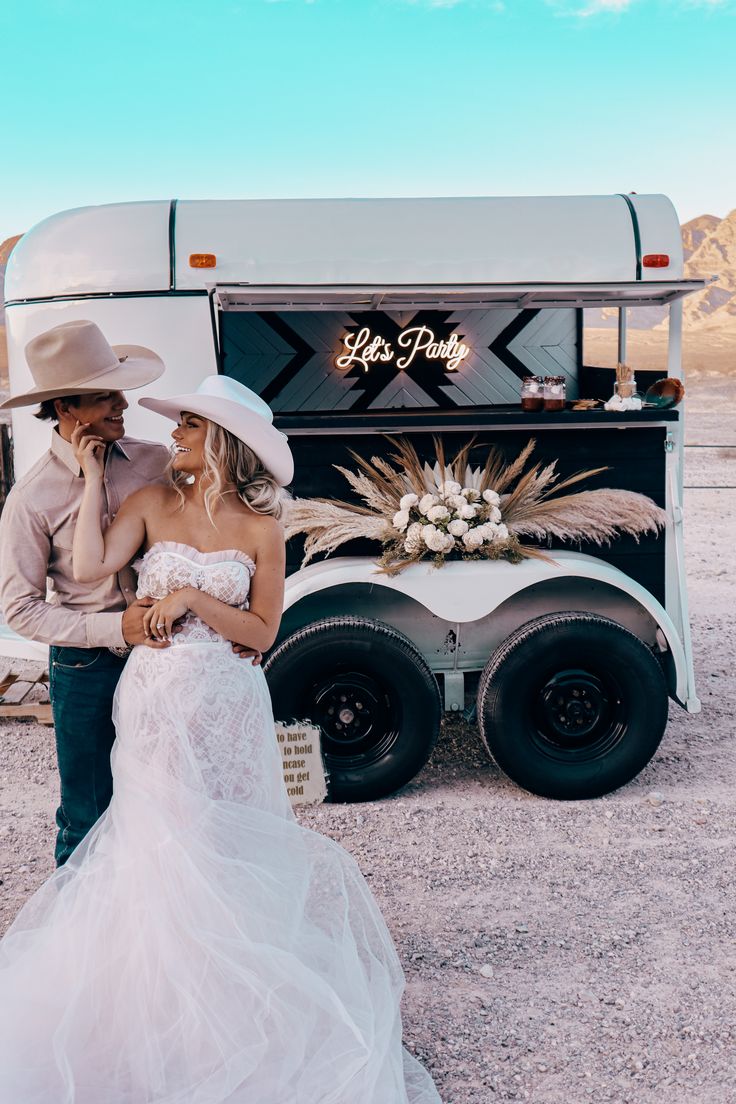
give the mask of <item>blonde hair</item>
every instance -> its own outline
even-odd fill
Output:
[[[225,494],[233,493],[254,512],[281,518],[290,495],[278,483],[273,475],[266,469],[257,455],[240,439],[216,423],[203,418],[207,426],[203,449],[203,461],[202,480],[206,488],[204,495],[204,504],[209,520],[215,525],[213,511]],[[172,466],[173,456],[167,472],[171,484],[180,498],[180,509],[184,506],[185,498],[181,488],[191,478],[190,473],[174,470]],[[234,483],[234,489],[224,490],[225,483]]]

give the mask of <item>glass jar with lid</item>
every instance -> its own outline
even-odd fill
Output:
[[[556,376],[546,376],[544,379],[544,409],[548,411],[557,411],[564,410],[566,398],[566,378],[561,375]]]
[[[622,399],[630,399],[635,397],[637,392],[636,380],[633,374],[626,376],[621,376],[617,378],[614,384],[614,394],[619,396]]]
[[[521,389],[521,409],[528,412],[541,411],[544,406],[544,382],[542,378],[537,376],[528,376],[523,378]]]

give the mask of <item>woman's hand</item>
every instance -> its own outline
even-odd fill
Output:
[[[72,432],[71,441],[75,456],[80,465],[86,479],[102,478],[104,471],[105,443],[102,438],[88,432],[89,423],[78,423]]]
[[[145,635],[155,641],[165,640],[169,642],[173,641],[173,627],[175,622],[186,614],[191,609],[190,596],[194,588],[184,588],[170,594],[166,597],[155,602],[146,612],[143,617],[143,624]]]

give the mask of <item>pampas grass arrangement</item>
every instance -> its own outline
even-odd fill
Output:
[[[435,436],[435,465],[423,464],[411,443],[404,438],[391,439],[395,449],[388,459],[374,456],[369,462],[350,450],[357,472],[335,464],[363,504],[327,499],[295,499],[290,503],[286,521],[286,538],[306,534],[303,567],[316,554],[329,554],[351,539],[368,538],[384,545],[378,567],[392,576],[411,564],[428,559],[439,567],[449,558],[504,559],[514,564],[531,557],[551,560],[550,556],[521,539],[591,541],[601,546],[624,532],[638,538],[645,533],[656,533],[665,525],[665,512],[643,494],[617,489],[567,491],[586,479],[605,471],[606,467],[584,470],[559,482],[555,462],[527,467],[536,442],[532,438],[513,461],[507,463],[500,451],[492,447],[482,467],[471,468],[468,461],[474,438],[447,463],[442,442]]]

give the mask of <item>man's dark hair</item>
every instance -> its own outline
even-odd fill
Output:
[[[52,421],[58,423],[59,419],[54,404],[56,398],[51,398],[42,401],[34,416],[41,420]],[[77,395],[70,396],[60,396],[73,405],[79,405],[83,396]]]

